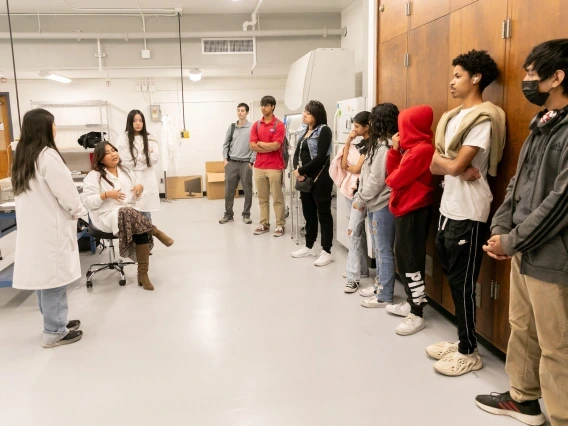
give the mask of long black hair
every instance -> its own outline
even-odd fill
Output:
[[[98,144],[97,144],[94,150],[92,162],[91,166],[92,170],[97,171],[100,175],[100,179],[103,179],[114,188],[114,184],[108,179],[108,173],[104,164],[103,160],[106,155],[106,147],[109,146],[117,152],[119,151],[108,141],[102,141]],[[118,168],[129,176],[130,180],[132,180],[127,170],[122,165],[122,160],[119,159],[117,167]]]
[[[327,113],[324,106],[321,102],[315,100],[311,100],[306,104],[305,109],[308,113],[314,117],[315,121],[314,129],[320,125],[324,124],[327,125]]]
[[[36,167],[39,156],[45,148],[52,148],[60,155],[59,151],[55,143],[53,132],[54,116],[46,110],[37,108],[27,112],[24,116],[22,124],[21,138],[17,145],[12,166],[12,181],[13,191],[16,196],[21,194],[30,189],[29,181],[36,177]]]
[[[133,110],[128,114],[125,132],[128,132],[129,146],[130,153],[133,159],[135,167],[137,162],[136,158],[138,153],[135,154],[134,140],[135,138],[135,131],[133,125],[134,119],[136,115],[140,115],[142,119],[143,125],[142,130],[139,132],[143,139],[143,148],[147,166],[151,168],[151,162],[149,154],[149,148],[148,137],[149,133],[147,132],[146,123],[144,115],[141,111],[137,110]]]
[[[378,145],[385,142],[398,132],[398,119],[399,111],[395,104],[388,103],[377,104],[371,111],[370,118],[370,132],[371,138],[369,144],[368,152],[367,156],[371,162]]]

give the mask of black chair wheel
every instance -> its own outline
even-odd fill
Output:
[[[125,286],[126,284],[126,280],[120,280],[119,283],[120,286]]]
[[[93,286],[92,282],[87,282],[86,285],[88,289],[92,289],[93,287]]]

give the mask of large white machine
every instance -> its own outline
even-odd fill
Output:
[[[348,99],[355,96],[355,54],[353,50],[336,48],[338,49],[317,49],[310,52],[292,64],[289,71],[284,98],[287,108],[293,111],[301,113],[309,100],[318,100],[325,106],[330,124],[336,108],[337,99]]]
[[[360,112],[366,110],[366,98],[360,97],[341,101],[338,101],[334,119],[334,125],[333,129],[334,137],[334,156],[340,150],[344,148],[348,136],[353,127],[353,118]],[[345,196],[338,190],[337,192],[336,239],[347,248],[349,247],[349,238],[347,233],[350,213],[351,209]],[[373,258],[372,239],[370,225],[367,219],[366,224],[368,252],[369,257]],[[356,139],[355,143],[359,142]]]

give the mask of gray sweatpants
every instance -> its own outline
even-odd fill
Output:
[[[241,181],[245,196],[244,209],[242,215],[244,217],[250,217],[250,212],[252,204],[252,197],[253,193],[252,186],[252,179],[253,173],[248,162],[242,162],[230,161],[225,168],[225,215],[229,217],[233,218],[234,214],[233,210],[235,194],[239,181]]]

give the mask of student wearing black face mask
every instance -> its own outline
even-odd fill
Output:
[[[506,370],[510,378],[510,391],[502,394],[481,395],[476,398],[477,406],[491,413],[510,416],[527,424],[540,425],[546,421],[537,399],[542,397],[553,426],[568,425],[568,276],[568,178],[568,38],[541,43],[530,53],[524,65],[527,74],[521,87],[529,102],[545,107],[531,123],[531,131],[521,150],[516,173],[509,184],[504,202],[495,215],[491,227],[492,236],[483,249],[492,257],[498,260],[512,259],[510,290],[510,313],[511,335],[508,346]]]

